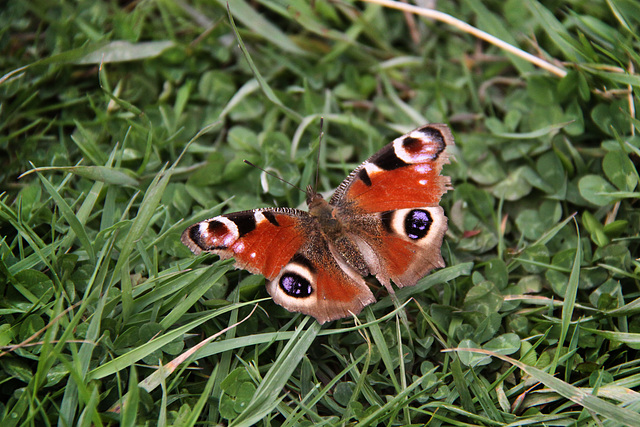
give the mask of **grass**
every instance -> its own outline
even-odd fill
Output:
[[[437,2],[440,14],[434,21],[364,1],[230,1],[230,18],[224,2],[9,1],[0,13],[0,148],[2,155],[0,210],[0,397],[2,425],[318,425],[640,425],[640,294],[639,123],[635,109],[640,82],[640,6],[631,0]],[[447,267],[398,292],[398,308],[380,288],[373,288],[378,301],[360,316],[320,326],[312,319],[286,312],[269,299],[262,280],[211,256],[194,257],[178,240],[185,226],[220,213],[266,206],[300,206],[305,195],[244,165],[244,158],[302,187],[314,181],[319,118],[324,117],[325,138],[320,157],[320,190],[332,190],[359,163],[401,133],[428,122],[448,122],[456,137],[455,160],[444,169],[456,188],[442,199],[450,224],[443,248]],[[481,40],[459,22],[469,24],[539,59],[539,63]]]

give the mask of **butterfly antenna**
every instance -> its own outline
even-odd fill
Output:
[[[261,167],[256,165],[245,159],[244,162],[245,163],[264,172],[265,173],[285,183],[301,191],[306,194],[307,192],[296,185],[289,182],[280,177],[273,173],[268,171]]]
[[[324,119],[322,116],[320,119],[320,133],[319,138],[317,155],[316,168],[316,177],[314,191],[316,191],[317,193],[319,183],[320,155],[322,139],[324,134],[323,129],[323,125]]]

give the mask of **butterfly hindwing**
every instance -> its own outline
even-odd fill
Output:
[[[267,289],[274,301],[291,311],[312,315],[321,323],[357,314],[367,305],[376,301],[361,275],[333,254],[326,239],[321,236],[314,236],[316,230],[309,230],[310,235],[305,244],[285,266],[277,277],[267,283]]]
[[[381,283],[387,285],[390,278],[398,287],[413,286],[421,278],[433,269],[445,266],[440,250],[443,238],[447,228],[447,219],[441,206],[433,207],[411,208],[385,212],[381,214],[383,225],[382,239],[375,239],[374,242],[382,242],[374,247],[383,266],[377,276]]]

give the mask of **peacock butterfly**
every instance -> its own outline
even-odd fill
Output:
[[[235,266],[266,277],[268,290],[274,301],[289,310],[313,316],[321,323],[357,314],[375,299],[363,276],[374,275],[392,294],[391,279],[399,287],[412,286],[432,269],[445,266],[440,250],[447,227],[447,219],[439,203],[442,195],[451,187],[449,177],[440,175],[443,164],[448,163],[447,146],[455,143],[448,127],[443,124],[430,124],[414,130],[394,140],[355,169],[339,186],[328,202],[310,186],[306,189],[308,212],[290,208],[264,208],[221,215],[192,225],[183,232],[181,241],[197,255],[204,251],[218,254],[222,258],[235,258]]]

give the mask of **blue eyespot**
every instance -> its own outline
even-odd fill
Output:
[[[405,233],[410,239],[417,240],[424,238],[428,234],[430,226],[433,222],[431,215],[427,210],[417,210],[417,209],[409,212],[406,216],[404,222]]]

